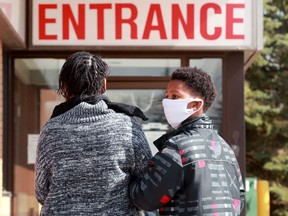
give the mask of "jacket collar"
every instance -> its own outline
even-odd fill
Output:
[[[159,151],[161,151],[165,146],[166,141],[175,136],[182,133],[182,132],[193,129],[200,128],[213,129],[212,121],[211,121],[207,115],[203,114],[200,115],[192,119],[187,121],[181,125],[176,129],[163,135],[159,138],[153,142]]]
[[[95,104],[99,102],[100,100],[104,100],[108,107],[116,112],[122,113],[126,114],[130,116],[135,116],[140,118],[145,121],[149,119],[144,115],[144,114],[138,107],[121,103],[119,103],[111,102],[106,96],[102,95],[79,95],[81,96],[76,96],[56,106],[53,111],[52,116],[49,118],[53,118],[58,116],[66,112],[82,102],[86,102],[90,104]]]

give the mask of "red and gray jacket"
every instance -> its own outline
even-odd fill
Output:
[[[130,197],[135,206],[141,209],[148,211],[159,209],[159,215],[200,216],[219,216],[224,215],[239,216],[244,204],[245,192],[241,174],[238,163],[233,151],[218,133],[214,130],[210,120],[206,115],[200,115],[179,127],[178,129],[164,135],[154,142],[159,151],[151,160],[149,168],[143,177],[132,182],[130,186]]]

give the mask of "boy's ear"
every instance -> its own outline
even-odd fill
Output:
[[[198,110],[201,106],[203,102],[201,101],[193,101],[189,103],[188,102],[187,108],[192,109]]]

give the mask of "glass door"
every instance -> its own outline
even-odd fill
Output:
[[[139,120],[143,127],[144,132],[146,136],[153,154],[157,153],[157,150],[152,142],[165,133],[170,129],[165,119],[163,110],[161,102],[165,95],[165,89],[114,89],[112,90],[108,90],[105,94],[111,101],[124,103],[139,107],[149,119],[146,121]]]
[[[11,151],[13,151],[13,182],[12,215],[22,215],[35,216],[39,214],[40,206],[34,196],[34,167],[36,152],[37,141],[41,129],[50,117],[55,106],[64,101],[64,98],[56,93],[58,86],[58,78],[59,72],[65,60],[63,59],[42,58],[36,59],[29,58],[25,59],[15,59],[14,71],[13,96],[14,100],[13,105],[13,110],[14,128],[11,140],[12,144]],[[143,126],[144,131],[151,145],[152,150],[155,154],[156,150],[152,144],[153,140],[167,131],[168,126],[164,118],[161,101],[165,94],[165,87],[167,83],[169,74],[180,65],[180,59],[112,59],[104,59],[110,66],[111,71],[108,81],[108,89],[105,94],[109,97],[111,101],[125,103],[137,106],[143,110],[149,119],[148,121],[140,122]]]
[[[65,59],[45,58],[20,58],[14,60],[13,103],[13,108],[12,112],[13,120],[13,131],[6,146],[9,148],[13,155],[11,175],[13,180],[13,187],[11,191],[13,195],[12,215],[22,215],[35,216],[39,214],[40,207],[35,198],[34,193],[34,166],[36,151],[37,140],[40,130],[50,117],[55,106],[65,100],[56,93],[58,86],[58,76]],[[161,102],[165,96],[166,86],[169,80],[171,73],[177,68],[181,66],[182,59],[178,57],[173,58],[169,58],[110,58],[104,59],[110,67],[111,71],[108,81],[108,87],[105,93],[111,101],[130,104],[138,107],[143,110],[149,120],[140,122],[142,126],[154,155],[157,151],[152,142],[170,129],[165,119]],[[222,70],[221,59],[216,60],[219,64],[211,64],[211,60],[207,59],[203,59],[199,61],[188,60],[186,55],[184,62],[189,62],[191,66],[199,66],[207,65],[207,71],[221,86]],[[217,121],[217,129],[221,129],[221,122],[222,94],[220,91],[220,96],[216,107],[210,110],[212,117]]]

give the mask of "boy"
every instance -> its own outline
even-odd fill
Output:
[[[205,113],[213,103],[217,94],[213,83],[210,76],[202,70],[197,68],[183,67],[173,72],[171,79],[167,87],[166,98],[162,102],[166,119],[175,130],[164,135],[154,142],[159,151],[151,160],[148,170],[143,177],[136,180],[130,185],[130,196],[133,203],[140,209],[149,210],[159,209],[159,215],[202,215],[209,215],[213,216],[228,215],[240,215],[244,202],[245,192],[239,167],[234,153],[230,147],[213,128],[212,124],[208,117]]]

